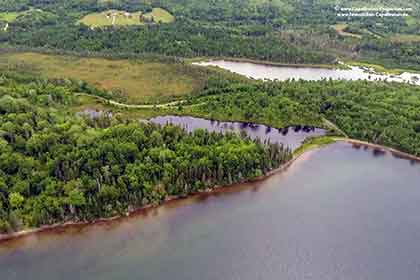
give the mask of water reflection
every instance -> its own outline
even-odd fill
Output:
[[[164,125],[169,123],[181,126],[190,132],[196,129],[206,129],[210,131],[223,132],[230,131],[232,132],[245,133],[253,139],[259,138],[262,142],[269,141],[272,143],[278,143],[286,145],[292,149],[296,149],[302,142],[302,141],[308,137],[325,135],[326,131],[323,129],[307,126],[294,126],[277,129],[273,129],[268,126],[242,122],[222,122],[186,116],[163,116],[154,118],[149,121],[159,124]]]
[[[393,150],[388,150],[384,148],[378,147],[372,147],[371,148],[369,144],[355,143],[351,143],[351,147],[355,150],[359,150],[363,149],[364,151],[369,150],[370,150],[374,158],[383,157],[389,155],[390,155],[394,158],[398,159],[402,159],[406,162],[413,166],[414,165],[420,165],[420,160],[411,155],[406,153]]]
[[[372,151],[372,155],[373,153],[374,157],[379,157],[384,156],[387,152],[384,150],[380,148],[373,148]]]
[[[77,115],[82,116],[86,116],[92,119],[96,119],[102,117],[107,117],[111,118],[113,115],[114,114],[110,111],[106,111],[89,109],[85,109],[82,111],[77,113]]]
[[[263,181],[245,184],[214,194],[205,194],[187,199],[174,201],[164,206],[143,211],[135,215],[107,223],[100,223],[88,226],[78,226],[52,231],[2,243],[0,247],[0,279],[60,279],[64,280],[83,279],[97,280],[130,279],[199,279],[203,280],[224,279],[252,280],[257,279],[371,279],[392,280],[396,279],[417,280],[420,273],[420,262],[418,256],[420,249],[420,221],[417,214],[419,209],[420,191],[418,184],[420,174],[418,166],[410,166],[406,160],[397,158],[387,152],[378,157],[374,155],[373,148],[342,143],[337,143],[306,154],[286,171]]]

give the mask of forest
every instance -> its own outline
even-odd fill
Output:
[[[22,76],[3,75],[0,79],[0,232],[4,233],[67,221],[85,221],[124,214],[128,211],[147,205],[160,203],[171,196],[182,196],[198,191],[242,181],[262,175],[292,158],[289,149],[277,144],[265,143],[250,139],[244,135],[212,133],[200,129],[189,134],[180,127],[168,125],[164,126],[125,120],[105,114],[95,118],[70,113],[67,109],[75,100],[73,92],[79,86],[61,81],[36,80]]]
[[[404,7],[414,8],[413,12],[406,18],[338,18],[335,9],[336,5],[343,6],[361,5],[359,1],[331,1],[305,0],[301,1],[279,0],[225,0],[215,1],[193,0],[154,0],[150,1],[124,0],[61,0],[55,1],[21,0],[16,1],[0,0],[0,27],[3,27],[1,14],[14,14],[15,20],[9,20],[7,32],[0,32],[0,44],[17,48],[26,47],[57,51],[100,52],[110,55],[127,54],[154,54],[181,58],[202,57],[223,57],[242,58],[289,63],[324,64],[335,64],[338,59],[362,60],[372,63],[377,63],[390,68],[419,69],[418,63],[420,48],[418,33],[420,26],[420,18],[417,1],[405,1]],[[113,9],[132,12],[140,11],[149,12],[154,8],[163,8],[171,13],[176,19],[174,23],[137,26],[104,27],[93,30],[88,26],[78,23],[84,15]],[[361,37],[348,37],[341,35],[334,30],[334,25],[346,22],[346,30]],[[372,1],[372,5],[395,6],[396,1]]]
[[[209,87],[198,96],[191,97],[189,101],[193,106],[182,108],[181,114],[190,114],[212,119],[231,120],[260,123],[279,128],[291,125],[298,125],[302,124],[328,128],[327,121],[331,122],[349,137],[392,147],[416,155],[420,155],[420,88],[416,86],[394,83],[367,81],[341,81],[325,80],[316,82],[312,81],[289,81],[283,82],[242,81],[226,83],[218,83]]]
[[[35,77],[26,64],[13,70],[24,72],[2,71],[0,78],[0,232],[9,233],[27,228],[69,221],[86,221],[120,215],[142,206],[160,203],[173,196],[180,196],[260,176],[290,160],[292,153],[285,147],[249,139],[244,135],[211,133],[201,129],[190,134],[178,127],[167,125],[163,127],[110,113],[92,117],[73,113],[79,102],[76,92],[116,100],[123,98],[118,92],[102,89],[78,77],[76,81],[66,77],[54,79]],[[76,54],[80,56],[104,56],[110,58],[143,58],[163,64],[184,65],[187,70],[185,58],[219,57],[240,58],[298,64],[336,64],[339,59],[373,62],[394,68],[419,69],[420,48],[417,31],[420,25],[418,12],[406,18],[353,21],[349,19],[344,26],[335,15],[333,1],[249,0],[225,0],[215,1],[193,0],[156,0],[148,1],[126,0],[61,0],[53,1],[31,0],[0,0],[0,50],[35,50],[39,52]],[[420,156],[420,89],[411,85],[369,81],[307,81],[265,82],[245,79],[232,75],[212,74],[203,70],[202,83],[187,94],[187,102],[166,109],[154,108],[152,113],[167,112],[172,114],[191,115],[213,119],[261,123],[280,128],[292,125],[308,125],[327,128],[338,134],[387,146]],[[174,22],[138,25],[91,28],[78,21],[86,15],[113,9],[132,12],[150,12],[154,8],[162,8],[174,15]],[[381,4],[395,4],[397,1],[374,1]],[[407,5],[414,8],[417,1],[407,1]]]
[[[247,36],[243,35],[246,31],[241,32],[233,31],[228,28],[217,26],[202,26],[192,22],[179,20],[175,23],[159,26],[130,27],[123,31],[112,28],[100,31],[92,30],[85,26],[75,26],[65,27],[65,32],[55,26],[34,30],[30,32],[17,28],[5,35],[2,41],[19,46],[27,46],[48,49],[62,49],[80,52],[101,52],[117,54],[121,53],[142,54],[153,53],[168,56],[188,58],[197,57],[238,57],[292,63],[333,64],[336,58],[331,55],[302,49],[285,43],[273,34],[269,34],[257,36]]]

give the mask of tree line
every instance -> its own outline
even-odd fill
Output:
[[[110,55],[129,54],[136,55],[152,54],[177,57],[197,57],[202,56],[248,58],[288,63],[334,64],[337,56],[377,63],[387,67],[418,69],[419,45],[415,37],[403,37],[407,34],[416,35],[420,26],[419,15],[415,0],[407,0],[406,6],[414,8],[409,17],[362,18],[358,17],[337,18],[336,1],[292,1],[288,0],[274,1],[228,0],[209,1],[203,0],[120,0],[116,1],[74,0],[43,1],[37,0],[0,0],[0,12],[20,12],[16,20],[10,23],[8,32],[0,32],[0,42],[17,47],[28,47],[59,51],[63,50],[90,54],[100,52]],[[115,27],[92,30],[86,26],[78,26],[78,21],[86,14],[114,9],[133,12],[138,11],[147,12],[156,7],[162,7],[175,16],[176,23],[153,26]],[[332,26],[344,22],[348,24],[347,29],[362,35],[362,39],[339,36]],[[5,22],[0,22],[0,26],[5,26]]]
[[[189,20],[179,20],[172,24],[154,25],[115,28],[111,27],[100,30],[93,30],[83,25],[73,25],[63,24],[49,25],[42,28],[28,29],[12,24],[9,32],[0,33],[0,41],[16,46],[42,47],[47,49],[64,50],[79,52],[94,52],[143,54],[147,53],[168,56],[188,58],[195,57],[226,57],[247,58],[288,63],[297,63],[330,64],[335,63],[335,57],[331,54],[302,49],[286,42],[273,32],[264,32],[260,35],[247,35],[253,34],[255,29],[242,28],[238,30],[223,26],[205,26]]]
[[[210,86],[198,96],[191,97],[189,102],[196,105],[182,108],[184,114],[191,114],[219,120],[234,120],[261,123],[279,128],[291,125],[298,125],[302,124],[322,127],[326,127],[325,118],[335,124],[350,137],[392,147],[419,156],[420,152],[420,88],[416,86],[398,83],[391,83],[379,81],[339,81],[329,80],[315,81],[289,81],[282,82],[241,81],[226,83],[216,83]]]
[[[146,205],[160,203],[170,196],[176,195],[181,196],[220,185],[230,184],[265,174],[291,158],[290,150],[277,144],[265,143],[237,134],[222,134],[199,130],[189,133],[179,127],[170,125],[161,126],[124,120],[104,114],[94,118],[69,113],[68,107],[76,101],[71,86],[55,83],[45,80],[20,80],[4,75],[0,79],[0,232],[11,232],[27,228],[67,221],[83,221],[123,214],[132,209]]]
[[[275,31],[281,26],[287,15],[281,5],[269,2],[256,4],[252,1],[234,0],[225,0],[212,3],[200,0],[175,2],[169,0],[151,1],[123,0],[119,1],[69,0],[50,1],[24,0],[15,1],[3,0],[0,10],[22,12],[15,21],[9,23],[8,32],[0,32],[0,42],[17,47],[30,47],[81,52],[100,52],[116,54],[122,53],[143,54],[156,54],[177,57],[198,57],[202,56],[250,58],[288,63],[301,63],[326,64],[335,62],[335,56],[327,53],[300,48],[283,40]],[[116,9],[131,11],[140,10],[144,12],[154,7],[163,7],[176,16],[176,23],[140,26],[112,27],[92,30],[88,27],[77,23],[82,16],[94,12]],[[29,9],[30,13],[25,13]]]

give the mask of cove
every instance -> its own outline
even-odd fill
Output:
[[[206,66],[216,66],[247,77],[257,79],[264,79],[284,81],[289,79],[316,80],[328,79],[339,80],[368,80],[372,81],[379,80],[383,80],[420,85],[420,74],[404,72],[399,75],[395,75],[378,73],[369,68],[354,66],[349,66],[350,69],[335,69],[311,67],[295,67],[283,66],[267,65],[249,62],[245,62],[222,60],[215,60],[213,61],[194,63],[195,65]]]
[[[416,280],[420,274],[420,242],[420,220],[418,216],[420,196],[420,164],[397,157],[388,152],[378,152],[367,147],[340,142],[305,154],[286,170],[263,181],[233,187],[224,193],[206,194],[174,202],[116,222],[66,228],[7,241],[0,244],[0,279],[102,279],[297,279],[401,279]]]
[[[324,129],[307,126],[292,126],[280,129],[272,128],[264,125],[240,122],[227,122],[211,120],[187,116],[160,116],[150,119],[150,122],[162,125],[168,124],[168,123],[180,126],[190,132],[191,132],[197,129],[205,129],[214,132],[233,132],[237,133],[242,132],[246,133],[250,138],[254,139],[258,138],[262,141],[269,141],[272,143],[278,143],[287,146],[293,150],[300,146],[300,145],[307,137],[321,136],[327,134]]]

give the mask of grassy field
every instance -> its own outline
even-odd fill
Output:
[[[161,115],[167,115],[174,114],[178,110],[175,108],[153,108],[133,109],[113,106],[109,104],[105,104],[97,99],[92,97],[86,96],[79,96],[76,104],[70,108],[71,112],[78,113],[87,111],[108,112],[112,112],[113,116],[117,116],[123,119],[149,119]]]
[[[79,22],[94,28],[99,27],[117,25],[115,26],[121,25],[119,26],[130,25],[141,25],[145,24],[140,19],[142,12],[131,13],[127,13],[123,11],[113,10],[109,10],[103,12],[97,13],[93,13],[89,14],[82,18]]]
[[[406,70],[400,69],[395,69],[387,68],[382,65],[371,63],[364,61],[358,61],[348,60],[344,60],[345,63],[349,65],[363,67],[371,68],[374,69],[375,72],[389,74],[393,74],[398,75],[404,72]]]
[[[420,42],[420,35],[415,35],[401,34],[397,34],[390,37],[390,40],[396,42],[403,42],[401,43],[408,42]]]
[[[152,12],[148,13],[145,14],[144,17],[154,21],[156,23],[170,23],[174,21],[175,19],[175,17],[167,11],[161,8],[153,8]]]
[[[313,137],[305,139],[305,140],[301,146],[299,147],[294,151],[293,152],[293,156],[296,157],[300,155],[309,150],[328,145],[336,142],[335,138],[331,136],[322,136],[318,137]]]
[[[110,10],[97,13],[92,13],[87,15],[82,18],[79,22],[89,26],[93,28],[109,26],[118,26],[139,25],[143,25],[146,23],[170,23],[175,20],[174,16],[167,11],[161,8],[153,8],[152,12],[147,13],[143,14],[141,11],[133,13],[128,13],[124,11],[114,10]]]
[[[135,104],[139,104],[147,102],[163,102],[173,100],[180,96],[191,93],[202,88],[207,80],[208,76],[208,70],[198,66],[179,64],[171,64],[133,60],[111,60],[100,58],[83,58],[67,56],[48,55],[35,53],[4,53],[0,55],[0,69],[7,69],[15,71],[23,71],[50,78],[71,78],[85,81],[100,88],[120,92],[126,99],[125,103]]]
[[[0,21],[5,21],[10,23],[12,22],[18,17],[19,13],[15,12],[2,12],[4,13],[0,13]]]
[[[384,64],[380,64],[378,63],[382,63],[377,60],[372,60],[372,61],[368,59],[360,60],[359,61],[343,59],[343,62],[349,65],[372,68],[375,72],[390,74],[399,75],[404,72],[420,73],[420,71],[413,68],[408,68],[394,67],[392,64],[391,66]]]
[[[361,39],[363,35],[355,34],[344,31],[347,26],[346,24],[336,24],[334,27],[334,28],[339,35],[344,36],[357,38]]]

